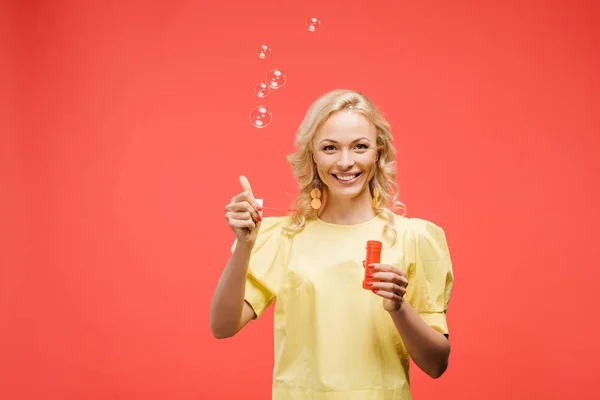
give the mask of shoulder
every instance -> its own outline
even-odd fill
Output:
[[[410,238],[411,244],[415,251],[422,260],[442,260],[450,262],[450,255],[446,235],[444,229],[439,225],[429,220],[418,218],[409,218],[409,224],[411,233]]]
[[[439,225],[429,220],[413,217],[407,217],[395,214],[394,226],[399,231],[415,236],[432,236],[437,237],[445,235],[443,228]]]
[[[431,237],[441,239],[445,237],[445,232],[441,226],[429,220],[424,219],[420,218],[407,218],[409,228],[410,228],[414,235],[419,236]]]
[[[425,219],[412,217],[396,216],[395,224],[403,239],[404,247],[410,250],[413,249],[418,252],[423,253],[448,253],[448,248],[445,231],[440,225],[432,221]]]

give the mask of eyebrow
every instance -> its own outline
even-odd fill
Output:
[[[338,142],[332,139],[324,139],[318,144],[323,144],[324,142],[328,142],[337,144]],[[357,139],[352,142],[353,143],[363,140],[365,140],[369,142],[369,139],[365,137],[362,137]]]

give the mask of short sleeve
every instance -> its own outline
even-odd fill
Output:
[[[284,277],[290,250],[290,237],[282,230],[287,221],[287,217],[265,217],[262,221],[258,235],[250,257],[245,289],[245,300],[250,304],[258,318],[269,306],[276,297]],[[231,247],[231,252],[235,250],[237,239]]]
[[[444,334],[449,334],[446,315],[454,281],[451,258],[445,234],[442,228],[426,220],[411,218],[410,223],[410,231],[405,238],[405,261],[407,269],[407,276],[409,283],[407,288],[406,299],[429,326]]]

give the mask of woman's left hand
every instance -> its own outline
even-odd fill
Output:
[[[384,299],[383,304],[384,309],[389,312],[398,310],[400,307],[407,288],[408,282],[405,271],[391,265],[374,263],[366,266],[372,276],[372,279],[377,281],[370,284],[372,291]],[[363,260],[363,266],[366,264]]]

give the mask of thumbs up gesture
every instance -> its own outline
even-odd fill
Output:
[[[252,189],[248,180],[245,176],[240,176],[239,180],[242,190],[242,192],[232,198],[230,203],[225,206],[225,217],[236,236],[239,242],[254,243],[260,226],[261,217],[259,213],[262,209],[257,202],[253,194]]]

